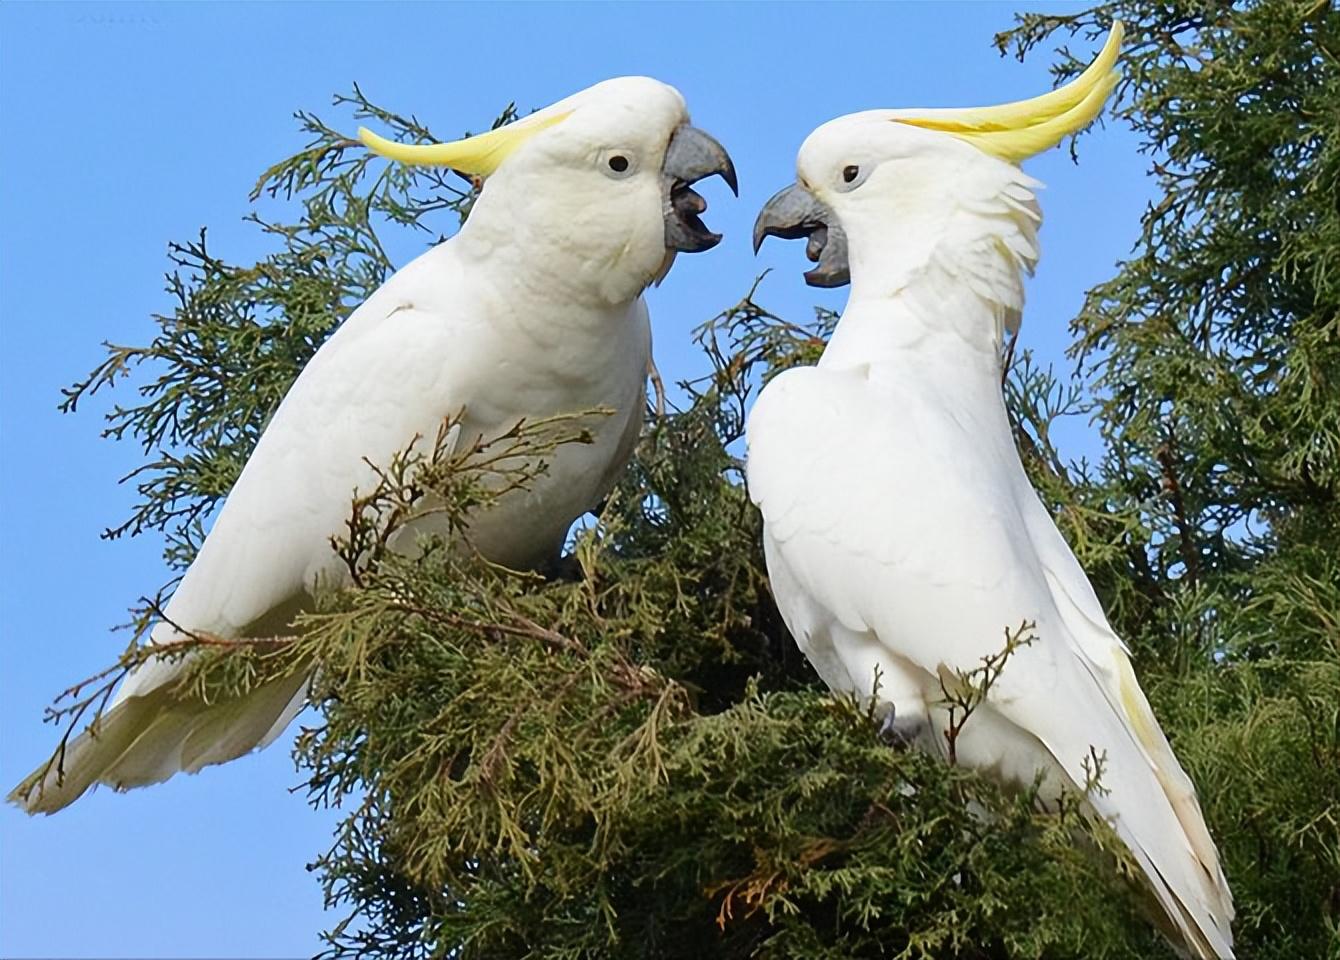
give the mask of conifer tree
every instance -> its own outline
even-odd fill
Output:
[[[314,804],[339,804],[344,820],[316,866],[338,922],[324,935],[329,957],[1168,957],[1135,871],[1104,825],[1087,820],[1078,796],[1057,815],[970,772],[891,745],[863,708],[826,693],[785,632],[767,589],[756,516],[742,485],[743,416],[760,382],[818,356],[837,317],[780,318],[757,285],[695,333],[712,369],[663,414],[651,407],[636,458],[598,517],[575,535],[563,571],[547,577],[498,569],[438,541],[410,560],[385,549],[391,533],[432,494],[467,525],[470,508],[491,494],[476,480],[502,457],[580,441],[559,423],[527,424],[470,452],[430,450],[383,463],[382,484],[353,502],[342,551],[352,586],[327,592],[295,637],[210,652],[190,681],[236,691],[273,672],[320,664],[315,714],[295,751]],[[1132,256],[1091,293],[1073,323],[1075,371],[1042,371],[1025,351],[1010,358],[1004,384],[1029,472],[1135,654],[1144,688],[1199,792],[1236,896],[1241,957],[1340,957],[1340,180],[1340,14],[1325,0],[1121,0],[1071,15],[1025,15],[997,43],[1023,56],[1057,36],[1097,37],[1119,15],[1130,35],[1115,117],[1141,134],[1162,198],[1147,211]],[[297,114],[310,145],[264,172],[253,195],[292,201],[292,223],[251,218],[274,239],[274,253],[251,266],[228,263],[199,238],[171,246],[173,309],[147,347],[110,346],[106,361],[67,391],[67,408],[126,376],[139,391],[107,414],[109,435],[143,444],[138,507],[110,536],[161,530],[171,565],[184,566],[286,388],[323,340],[394,268],[383,241],[395,230],[435,237],[468,215],[472,186],[443,171],[372,164],[358,143],[307,112]],[[1103,454],[1093,463],[1069,461],[1050,439],[1058,417],[1089,414],[1102,435]],[[418,122],[371,104],[357,88],[335,105],[416,141],[433,138]],[[82,723],[119,673],[113,669],[57,707]],[[964,684],[963,713],[1008,658]],[[1083,66],[1061,50],[1058,79]],[[132,647],[118,670],[145,657]]]

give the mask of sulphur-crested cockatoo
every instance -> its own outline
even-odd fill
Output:
[[[704,251],[720,240],[698,219],[706,204],[688,185],[714,173],[736,188],[732,162],[717,141],[690,125],[684,100],[675,89],[650,78],[610,79],[494,131],[449,144],[410,146],[360,131],[368,147],[398,161],[446,166],[484,179],[483,189],[460,232],[399,270],[349,317],[308,363],[278,408],[151,637],[155,643],[170,643],[186,632],[230,638],[278,635],[307,603],[315,582],[340,583],[343,572],[329,539],[343,532],[355,489],[366,492],[377,485],[370,463],[384,465],[417,437],[433,438],[446,417],[458,416],[457,446],[501,434],[521,420],[610,409],[589,423],[594,442],[563,445],[547,457],[549,468],[524,491],[511,493],[470,520],[468,539],[487,559],[515,567],[537,566],[557,557],[572,521],[602,500],[630,455],[642,421],[651,339],[644,288],[664,275],[677,251]],[[244,699],[213,704],[170,694],[184,664],[151,660],[127,678],[98,724],[71,741],[60,764],[38,769],[9,797],[32,813],[60,810],[97,782],[127,789],[227,761],[274,741],[305,702],[306,677],[264,686]]]
[[[1187,947],[1198,957],[1231,957],[1232,899],[1191,783],[1170,748],[1132,671],[1127,648],[1112,629],[1082,569],[1029,483],[1016,450],[1001,391],[1002,336],[1020,322],[1024,275],[1038,261],[1038,184],[1016,165],[1086,126],[1097,116],[1117,79],[1120,24],[1093,65],[1070,85],[1033,100],[982,109],[877,110],[841,117],[814,130],[798,152],[798,182],[770,199],[758,218],[754,236],[808,237],[814,286],[852,285],[845,311],[817,366],[784,371],[765,387],[750,415],[747,431],[749,491],[763,514],[767,566],[777,603],[793,636],[828,686],[875,699],[904,736],[948,754],[946,691],[963,692],[956,679],[1005,647],[1005,631],[1032,621],[1036,640],[1015,650],[987,695],[953,741],[956,760],[1022,786],[1044,773],[1043,798],[1085,787],[1101,757],[1101,784],[1087,799],[1128,845]]]

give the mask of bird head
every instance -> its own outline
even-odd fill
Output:
[[[719,175],[738,193],[735,171],[729,155],[715,139],[690,124],[683,97],[672,87],[644,76],[609,79],[498,129],[451,143],[416,145],[392,142],[360,128],[360,137],[370,149],[401,162],[449,167],[483,181],[481,196],[470,214],[469,231],[485,235],[484,247],[521,251],[528,262],[544,263],[555,281],[613,303],[629,300],[666,274],[676,253],[707,251],[722,239],[700,220],[707,203],[691,186],[705,177]]]
[[[756,252],[768,235],[808,241],[807,255],[817,265],[804,275],[811,286],[830,287],[848,284],[853,274],[888,272],[895,262],[904,269],[930,258],[938,244],[950,237],[968,249],[986,242],[1005,248],[1018,265],[1030,270],[1036,259],[1035,231],[1040,216],[1031,190],[1039,184],[1019,171],[1018,164],[1086,127],[1099,113],[1118,79],[1115,64],[1124,30],[1117,21],[1096,60],[1074,82],[1031,100],[980,108],[873,110],[841,117],[818,127],[804,142],[797,157],[797,182],[774,195],[759,213],[753,233]]]

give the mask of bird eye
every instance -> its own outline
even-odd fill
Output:
[[[871,167],[865,167],[855,164],[850,164],[843,167],[840,172],[841,182],[834,185],[839,192],[849,192],[858,188],[865,182],[869,175]]]
[[[612,179],[620,180],[632,177],[638,170],[638,160],[636,152],[626,147],[618,147],[601,151],[598,160],[599,167],[606,176]]]

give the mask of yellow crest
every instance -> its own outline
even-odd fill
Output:
[[[897,122],[948,133],[971,143],[984,152],[1009,162],[1018,163],[1059,143],[1067,136],[1083,129],[1097,117],[1120,76],[1115,66],[1124,33],[1123,23],[1115,21],[1103,48],[1090,66],[1072,82],[1047,94],[1027,100],[981,108],[909,110],[906,115],[892,118]]]
[[[466,173],[484,177],[491,175],[511,153],[537,133],[559,123],[571,115],[571,111],[546,115],[540,112],[484,133],[446,143],[418,145],[391,141],[361,127],[358,132],[359,138],[369,149],[378,154],[403,163],[417,165],[445,166]]]

